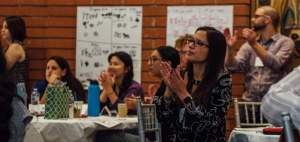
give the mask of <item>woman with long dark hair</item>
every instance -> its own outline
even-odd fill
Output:
[[[40,95],[41,100],[40,103],[44,104],[46,100],[46,91],[45,91],[48,86],[53,86],[56,80],[59,80],[67,83],[66,85],[68,86],[71,91],[72,89],[73,94],[77,94],[74,96],[76,100],[81,101],[85,101],[85,92],[82,85],[78,79],[73,75],[67,60],[60,56],[52,56],[47,62],[45,74],[46,79],[36,82],[33,88],[37,88],[41,96]]]
[[[188,38],[187,41],[189,48],[187,55],[188,64],[186,68],[186,72],[183,77],[180,74],[180,66],[173,68],[166,62],[161,63],[161,72],[165,83],[167,87],[165,93],[156,102],[158,119],[161,124],[169,127],[172,134],[162,136],[167,137],[168,141],[183,141],[190,142],[194,141],[201,142],[207,141],[214,142],[212,141],[225,142],[226,140],[226,132],[225,117],[231,101],[232,90],[230,74],[226,70],[224,67],[224,63],[226,54],[226,39],[222,33],[211,27],[199,27],[196,31],[192,38]]]
[[[178,51],[174,48],[170,46],[160,46],[153,50],[150,57],[148,61],[149,73],[154,77],[158,78],[162,80],[162,76],[160,72],[160,63],[164,61],[170,64],[171,67],[175,68],[180,63],[180,59]],[[107,142],[116,141],[131,142],[135,141],[139,141],[139,133],[137,128],[133,128],[135,129],[127,129],[123,131],[102,131],[98,132],[96,139],[96,141]],[[136,97],[134,96],[129,97],[131,98],[125,98],[124,100],[128,108],[132,110],[136,110]],[[156,91],[151,91],[153,96],[160,96],[164,94],[166,87],[163,81],[162,81],[160,85],[158,89],[153,89]],[[147,133],[146,137],[150,140],[155,141],[155,133]],[[168,128],[163,126],[161,127],[162,131],[163,136],[164,135],[168,133]]]

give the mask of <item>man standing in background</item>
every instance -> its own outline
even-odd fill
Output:
[[[257,9],[254,16],[251,20],[253,27],[252,29],[248,28],[243,29],[242,35],[247,41],[239,50],[236,56],[234,56],[234,46],[237,40],[237,31],[231,36],[228,28],[224,30],[224,34],[227,40],[227,44],[228,48],[227,55],[225,63],[228,70],[232,73],[242,70],[244,71],[245,79],[245,91],[242,98],[246,101],[253,102],[260,102],[269,89],[271,85],[277,82],[285,76],[291,71],[292,67],[292,61],[294,53],[294,42],[289,38],[278,33],[276,29],[279,23],[279,17],[278,13],[274,7],[268,6],[262,6]],[[256,112],[257,120],[261,120],[259,119],[259,108],[252,110]],[[245,116],[242,115],[246,112],[242,112],[240,116],[241,116],[241,122],[245,122]],[[252,112],[251,108],[248,113],[251,119],[252,117]],[[257,31],[259,33],[259,37],[255,36]]]

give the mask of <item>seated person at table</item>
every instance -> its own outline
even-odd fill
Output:
[[[161,46],[153,50],[153,51],[148,61],[149,72],[151,75],[152,76],[158,78],[161,82],[161,83],[158,89],[155,88],[153,84],[151,85],[150,86],[148,92],[149,95],[153,100],[154,96],[159,96],[163,95],[166,88],[166,87],[163,81],[162,81],[162,77],[160,71],[160,64],[162,61],[169,62],[167,63],[171,64],[172,68],[176,68],[176,67],[180,62],[180,58],[178,50],[170,46]],[[132,98],[127,98],[126,97],[125,102],[128,108],[137,110],[136,109],[137,105],[136,106],[136,101],[135,96],[130,97]],[[145,102],[142,99],[143,103]]]
[[[106,105],[110,110],[117,110],[118,107],[117,107],[119,103],[124,103],[124,99],[126,98],[130,98],[132,94],[136,96],[141,96],[142,99],[144,96],[143,91],[141,85],[137,82],[133,80],[133,63],[131,58],[130,55],[125,52],[116,52],[109,55],[108,60],[109,63],[108,70],[101,73],[98,79],[103,88],[103,91],[101,92],[100,99],[100,105],[102,110]],[[128,115],[135,115],[137,114],[136,110],[129,109],[128,111]]]
[[[278,82],[270,87],[270,89],[266,95],[264,97],[262,101],[261,111],[266,119],[272,124],[275,126],[283,126],[283,121],[281,115],[282,112],[288,112],[290,113],[291,123],[294,128],[300,130],[300,98],[299,94],[300,90],[300,66],[296,68],[290,73]]]
[[[189,48],[187,55],[188,65],[187,63],[186,72],[182,78],[180,72],[180,66],[174,69],[168,63],[164,62],[161,63],[161,72],[163,80],[166,85],[166,91],[159,99],[155,101],[157,112],[157,117],[162,126],[169,126],[170,135],[164,135],[161,137],[167,137],[168,141],[201,142],[226,142],[226,122],[225,118],[230,105],[232,92],[231,76],[226,70],[224,66],[226,53],[226,40],[223,34],[214,28],[210,27],[199,27],[194,34],[192,38],[187,39],[187,41]]]
[[[55,81],[58,80],[65,82],[67,82],[67,86],[72,90],[74,95],[74,99],[80,101],[85,101],[85,93],[82,85],[78,79],[72,74],[70,67],[67,61],[63,57],[57,56],[53,56],[47,61],[46,71],[45,75],[46,79],[36,82],[32,89],[37,88],[40,95],[41,101],[39,103],[44,104],[46,100],[46,88],[49,86],[53,86]]]
[[[32,117],[24,104],[24,103],[21,97],[19,97],[16,93],[16,88],[15,83],[7,78],[7,74],[5,74],[6,65],[6,61],[2,52],[0,52],[0,141],[22,142],[24,138],[25,134],[25,128],[27,124],[29,124],[32,119]]]
[[[156,96],[161,96],[164,94],[166,87],[165,83],[162,80],[162,76],[160,72],[161,66],[160,68],[160,63],[163,61],[168,63],[170,64],[172,68],[176,68],[178,64],[179,66],[180,61],[180,57],[178,51],[174,48],[170,46],[161,46],[153,50],[153,51],[148,61],[149,73],[150,71],[151,76],[161,79],[161,83],[157,91],[153,87],[149,89],[149,94],[153,99],[155,95]],[[134,97],[130,98],[124,99],[128,108],[135,109],[136,109],[137,105],[136,104],[136,99],[137,98]],[[126,134],[119,135],[119,137],[122,136],[126,137],[126,139],[133,140],[139,135],[138,131],[136,128],[136,133],[131,133],[129,132]],[[166,135],[169,131],[169,127],[164,127],[162,124],[161,129],[162,135]],[[155,139],[155,135],[147,132],[146,137],[149,139],[154,141]],[[117,134],[112,134],[116,136],[113,137],[117,137]],[[161,140],[165,141],[165,138]],[[130,131],[133,132],[135,131]]]

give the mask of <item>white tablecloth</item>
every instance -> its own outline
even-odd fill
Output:
[[[229,138],[229,142],[278,142],[279,140],[280,135],[266,135],[262,132],[263,128],[235,128],[231,133]]]
[[[26,128],[26,133],[24,141],[27,142],[88,142],[92,142],[97,130],[121,130],[133,128],[137,128],[138,124],[137,117],[131,117],[123,118],[104,116],[99,116],[101,117],[81,118],[66,119],[50,120],[46,120],[42,117],[34,118],[30,124]]]

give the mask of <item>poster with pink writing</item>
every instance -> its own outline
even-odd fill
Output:
[[[210,26],[215,28],[222,32],[224,28],[229,27],[232,33],[233,23],[233,6],[231,5],[226,6],[228,5],[224,6],[168,6],[167,23],[167,35],[166,44],[170,46],[174,46],[175,44],[176,39],[181,36],[187,34],[194,34],[195,31],[198,27],[203,26]]]

